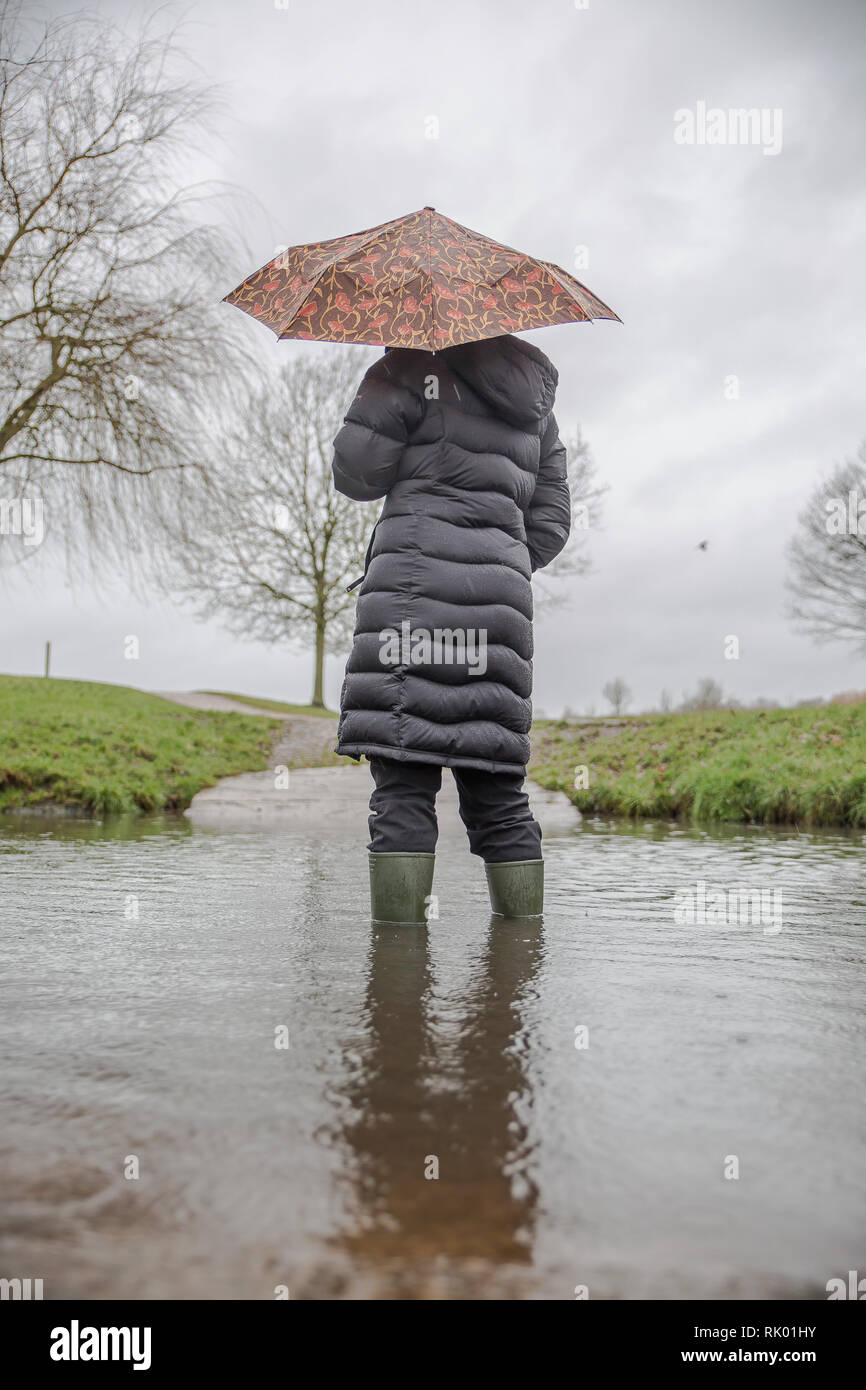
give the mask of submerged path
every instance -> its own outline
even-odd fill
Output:
[[[267,823],[325,830],[355,824],[365,834],[367,807],[373,784],[368,764],[288,769],[287,774],[279,772],[282,744],[276,746],[273,770],[230,777],[196,795],[186,813],[193,822],[227,828]],[[545,829],[576,827],[580,821],[577,811],[562,793],[547,791],[528,781],[527,788],[535,816]],[[446,770],[437,806],[440,835],[466,836],[459,817],[456,785]]]
[[[283,720],[284,730],[273,749],[270,770],[227,777],[196,795],[186,813],[193,822],[228,828],[267,823],[325,830],[337,824],[358,826],[361,834],[365,831],[368,800],[373,786],[368,764],[339,759],[333,754],[338,720],[317,716],[283,714],[207,692],[158,692],[153,692],[166,699],[195,708],[264,716]],[[563,793],[547,791],[529,780],[526,784],[535,816],[546,829],[567,829],[580,823],[576,809]],[[456,786],[446,770],[437,807],[441,835],[466,836],[459,816]]]

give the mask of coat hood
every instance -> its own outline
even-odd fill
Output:
[[[440,354],[455,373],[502,418],[517,425],[546,418],[553,408],[558,377],[556,369],[543,352],[532,344],[510,334],[445,348]]]

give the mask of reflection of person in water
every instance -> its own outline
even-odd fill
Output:
[[[456,1260],[484,1259],[498,1266],[530,1261],[537,1190],[530,1174],[532,1152],[526,1119],[530,1108],[521,1012],[543,954],[541,923],[507,923],[494,918],[480,971],[462,1006],[438,996],[429,963],[427,930],[384,926],[375,928],[371,947],[366,1015],[368,1035],[360,1047],[356,1072],[341,1092],[353,1107],[336,1137],[350,1150],[351,1219],[340,1242],[356,1260],[402,1260],[421,1276],[421,1263],[441,1255]]]

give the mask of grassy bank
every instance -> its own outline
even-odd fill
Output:
[[[789,710],[704,712],[576,721],[541,721],[533,727],[531,775],[543,786],[564,791],[583,813],[629,817],[787,824],[806,826],[866,826],[866,707],[866,703]],[[575,787],[576,769],[586,768],[585,786]]]
[[[185,808],[197,792],[224,776],[266,768],[279,721],[261,717],[198,711],[125,687],[63,680],[0,676],[0,809],[50,803],[101,813]]]
[[[531,775],[543,786],[564,791],[583,813],[641,818],[866,827],[866,707],[866,703],[791,710],[705,712],[575,721],[540,721],[533,726]],[[72,681],[0,676],[0,809],[48,803],[101,813],[185,808],[197,792],[225,776],[266,768],[277,732],[286,730],[278,719],[194,710],[126,687]],[[306,707],[235,696],[279,713],[329,714]],[[337,761],[324,740],[321,754],[307,749],[299,764]],[[575,786],[575,772],[585,767],[584,786]]]

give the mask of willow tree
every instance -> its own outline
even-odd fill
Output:
[[[370,359],[367,350],[356,348],[316,348],[304,345],[268,384],[253,390],[211,460],[209,476],[188,489],[174,529],[173,555],[163,578],[170,591],[193,604],[200,619],[216,618],[238,637],[313,648],[312,706],[324,707],[323,681],[325,653],[344,647],[354,623],[355,595],[346,589],[360,574],[378,505],[360,506],[334,490],[331,473],[333,441]]]
[[[44,508],[46,533],[61,541],[70,556],[99,553],[115,562],[140,549],[160,510],[171,505],[172,486],[188,469],[206,467],[211,391],[237,376],[238,355],[218,304],[225,278],[222,240],[202,203],[208,192],[185,186],[182,153],[197,142],[213,103],[206,87],[176,77],[183,64],[172,33],[156,33],[147,24],[133,40],[92,14],[37,21],[18,3],[0,3],[0,494],[8,516],[20,515],[22,501]],[[8,525],[0,537],[0,557],[17,549]]]

